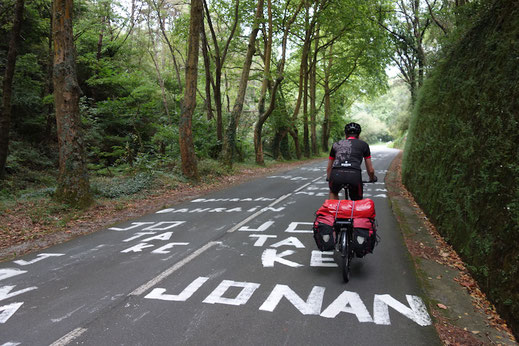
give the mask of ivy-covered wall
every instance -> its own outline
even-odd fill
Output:
[[[499,0],[490,5],[473,27],[454,45],[429,75],[420,93],[411,122],[409,135],[404,154],[403,171],[404,184],[410,189],[421,206],[441,232],[462,256],[486,293],[496,306],[503,317],[509,321],[515,334],[519,336],[519,2],[512,0]]]

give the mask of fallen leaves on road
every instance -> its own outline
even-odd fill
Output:
[[[484,343],[474,337],[473,334],[463,329],[453,325],[449,322],[447,318],[442,315],[438,310],[432,309],[432,313],[436,320],[435,325],[437,331],[444,345],[463,346],[461,345],[481,346],[485,345]]]

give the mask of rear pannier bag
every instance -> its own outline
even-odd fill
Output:
[[[334,245],[335,243],[333,226],[334,222],[334,215],[326,214],[317,214],[316,218],[313,225],[313,233],[315,241],[317,246],[320,251],[329,251],[334,249]]]
[[[372,253],[377,241],[376,228],[374,219],[366,218],[354,218],[353,243],[354,251],[357,257],[362,257],[368,253]]]
[[[372,252],[377,242],[377,237],[375,223],[375,210],[373,201],[370,199],[364,199],[355,201],[347,200],[326,200],[316,213],[316,218],[313,225],[313,233],[318,249],[322,251],[329,251],[334,249],[335,239],[336,235],[334,229],[334,224],[336,219],[353,219],[354,225],[354,233],[353,238],[354,250],[358,258],[362,257],[366,254]]]
[[[373,200],[369,199],[364,199],[355,201],[347,200],[326,200],[317,212],[317,214],[326,215],[330,215],[335,218],[369,218],[374,219],[376,215],[375,213],[375,209]]]
[[[355,219],[360,218],[367,218],[374,219],[376,215],[375,213],[375,209],[373,200],[366,198],[368,199],[364,199],[355,201],[347,200],[341,200],[337,213],[337,218],[351,218]]]

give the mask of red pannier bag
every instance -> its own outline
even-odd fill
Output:
[[[375,210],[374,204],[373,200],[369,199],[363,199],[355,201],[347,200],[341,200],[337,214],[337,218],[369,218],[374,219],[376,215]]]
[[[353,218],[353,246],[355,253],[357,257],[362,257],[369,253],[373,253],[374,248],[378,242],[378,238],[375,219],[369,218]]]
[[[377,241],[375,222],[375,214],[374,202],[370,199],[365,199],[356,201],[346,200],[326,200],[316,213],[316,217],[313,228],[315,240],[318,248],[322,251],[332,250],[335,246],[333,227],[335,219],[348,219],[353,218],[354,226],[354,245],[355,251],[358,257],[362,257],[367,253],[371,253]],[[329,235],[331,231],[331,238]]]
[[[374,219],[368,218],[356,218],[354,219],[353,220],[353,224],[354,228],[358,228],[367,229],[369,232],[369,236],[372,236],[376,231],[375,223]]]
[[[329,251],[334,249],[335,243],[334,225],[335,219],[336,210],[323,205],[316,213],[316,217],[313,226],[313,231],[314,239],[319,250],[324,251]]]

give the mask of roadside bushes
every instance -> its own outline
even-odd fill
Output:
[[[519,332],[519,146],[519,59],[519,4],[511,0],[493,2],[474,25],[444,56],[430,75],[420,92],[411,122],[403,163],[403,180],[421,206],[441,232],[461,255],[489,297],[495,304],[502,316],[508,320],[517,336]]]

